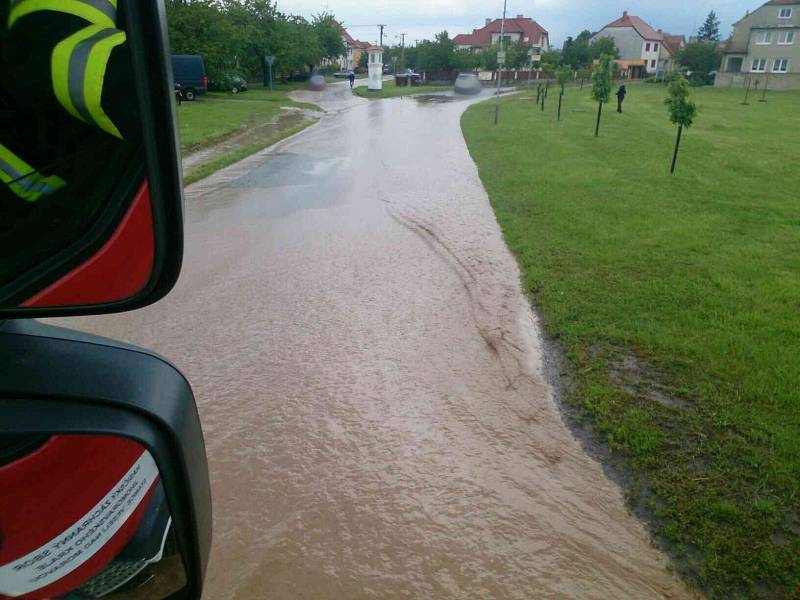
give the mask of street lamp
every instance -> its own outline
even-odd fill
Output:
[[[498,53],[498,71],[497,78],[496,101],[495,118],[494,122],[496,126],[499,121],[500,95],[500,83],[503,65],[506,57],[504,41],[504,31],[507,7],[507,0],[504,0],[504,4],[503,15],[501,23],[500,46],[500,50]]]

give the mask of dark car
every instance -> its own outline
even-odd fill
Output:
[[[205,68],[204,62],[202,57],[198,55],[172,55],[172,63],[174,83],[180,85],[184,99],[188,101],[194,101],[198,95],[205,94],[208,90],[209,83]]]

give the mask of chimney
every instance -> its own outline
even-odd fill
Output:
[[[623,12],[623,18],[627,17],[628,15],[628,11],[626,10],[624,11]]]
[[[520,14],[519,13],[516,17],[516,19],[524,19],[524,15]]]
[[[487,26],[491,24],[493,20],[494,19],[488,18],[486,18],[485,22],[485,26]]]

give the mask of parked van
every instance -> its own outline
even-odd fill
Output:
[[[197,95],[204,94],[208,91],[208,78],[206,74],[204,62],[202,57],[198,55],[172,55],[172,63],[174,83],[181,86],[183,98],[188,101],[194,101]]]

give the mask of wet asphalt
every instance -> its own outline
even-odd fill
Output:
[[[353,96],[345,82],[320,93],[300,92],[295,99],[319,104],[327,113],[314,127],[186,189],[186,266],[175,292],[155,306],[129,314],[69,321],[71,325],[154,349],[173,360],[192,382],[204,425],[213,485],[215,531],[206,598],[679,598],[687,594],[637,520],[625,508],[621,491],[583,451],[563,422],[546,381],[538,322],[520,289],[518,268],[508,251],[460,131],[460,115],[476,98],[363,100]]]

